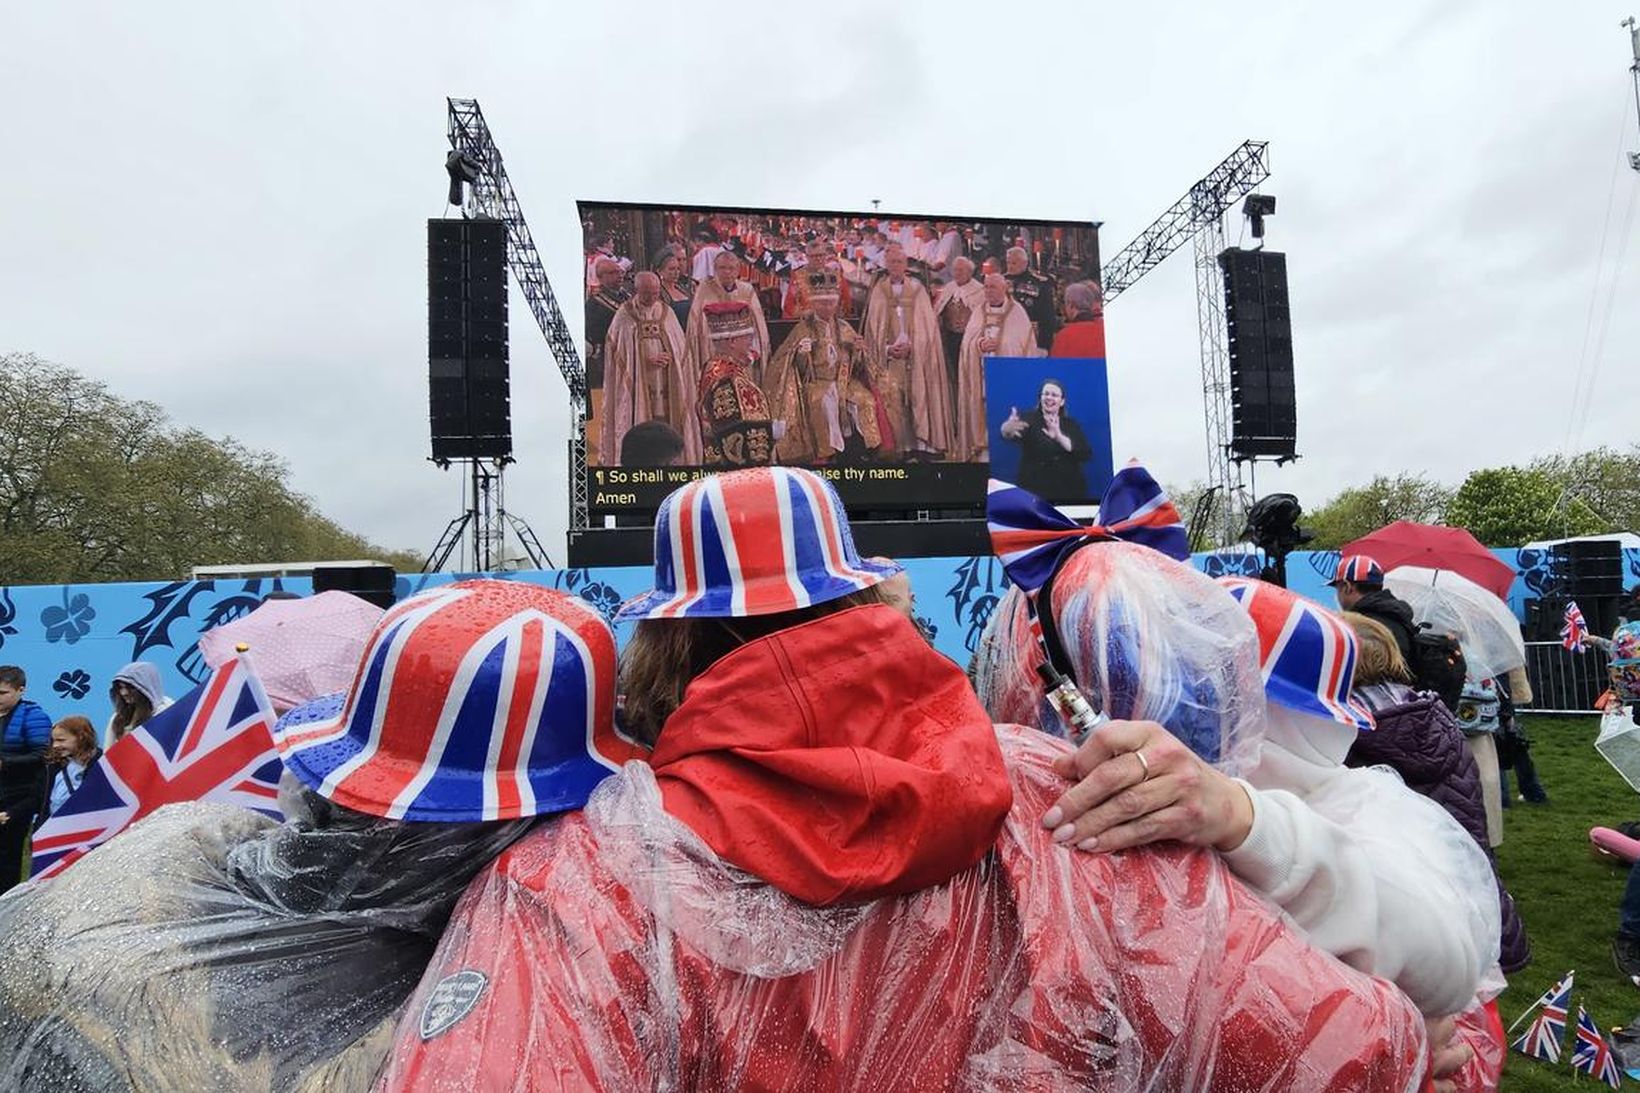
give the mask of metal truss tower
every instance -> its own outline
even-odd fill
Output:
[[[568,529],[571,535],[588,528],[588,506],[585,426],[588,396],[585,366],[547,277],[544,267],[497,147],[476,100],[448,98],[448,139],[453,152],[468,158],[467,215],[492,217],[506,223],[509,267],[547,341],[569,393],[571,415],[569,448],[570,498]],[[523,540],[529,549],[535,536]],[[516,518],[504,515],[509,523]]]
[[[1207,488],[1218,491],[1221,541],[1227,544],[1239,538],[1246,501],[1240,462],[1231,456],[1232,405],[1224,308],[1222,275],[1216,258],[1225,247],[1224,217],[1226,213],[1270,176],[1268,142],[1247,140],[1102,266],[1101,283],[1107,304],[1189,241],[1193,243],[1200,357],[1208,450]]]
[[[1226,247],[1222,214],[1196,232],[1193,244],[1199,344],[1208,457],[1207,484],[1217,491],[1218,502],[1214,510],[1219,519],[1219,541],[1222,546],[1236,541],[1241,534],[1243,517],[1249,502],[1245,494],[1240,462],[1230,457],[1233,408],[1224,309],[1223,275],[1217,257]]]

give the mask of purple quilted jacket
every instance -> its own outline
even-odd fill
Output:
[[[1416,692],[1397,684],[1381,684],[1359,689],[1356,693],[1372,710],[1378,728],[1359,734],[1344,762],[1350,767],[1387,766],[1398,772],[1408,787],[1440,804],[1467,830],[1490,859],[1497,878],[1496,861],[1487,840],[1485,813],[1478,768],[1451,713],[1433,692]],[[1525,927],[1501,878],[1497,879],[1502,919],[1500,965],[1507,975],[1529,964],[1531,951]]]

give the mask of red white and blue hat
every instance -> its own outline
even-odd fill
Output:
[[[471,579],[446,585],[400,602],[378,621],[344,702],[334,695],[296,708],[278,722],[273,736],[287,768],[308,787],[345,808],[375,816],[412,821],[466,822],[516,819],[582,807],[596,784],[643,750],[615,734],[613,717],[617,654],[611,630],[598,614],[574,596],[522,582]]]
[[[1366,555],[1352,555],[1341,558],[1333,579],[1329,584],[1334,585],[1344,582],[1367,585],[1378,585],[1384,582],[1384,572],[1377,561]]]
[[[1259,640],[1260,664],[1267,699],[1287,708],[1364,731],[1376,728],[1368,710],[1351,696],[1357,648],[1354,631],[1338,616],[1281,586],[1257,580],[1227,577],[1219,579],[1253,619]]]
[[[617,617],[623,620],[659,618],[756,616],[784,612],[830,601],[872,586],[901,571],[898,564],[864,561],[858,556],[841,501],[829,483],[809,470],[779,466],[753,468],[704,477],[671,493],[660,506],[655,531],[655,588],[624,603]]]

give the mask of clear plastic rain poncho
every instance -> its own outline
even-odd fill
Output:
[[[1500,918],[1495,881],[1486,855],[1443,809],[1407,788],[1392,771],[1343,768],[1343,758],[1356,737],[1355,727],[1304,715],[1267,702],[1260,664],[1260,636],[1252,619],[1223,586],[1186,565],[1146,548],[1123,543],[1098,543],[1071,554],[1054,583],[1054,619],[1084,692],[1112,718],[1155,719],[1206,761],[1262,790],[1287,791],[1325,823],[1308,825],[1330,849],[1328,866],[1361,897],[1374,899],[1377,911],[1332,908],[1322,894],[1298,888],[1287,908],[1325,949],[1392,978],[1437,1016],[1467,1007],[1484,973],[1497,962]],[[975,668],[975,687],[992,716],[1063,733],[1035,672],[1044,655],[1029,625],[1024,597],[1016,588],[999,602],[982,642]]]
[[[1126,542],[1100,542],[1076,551],[1067,558],[1055,582],[1054,614],[1061,640],[1078,668],[1078,683],[1102,711],[1114,719],[1154,720],[1162,724],[1201,757],[1231,775],[1243,775],[1258,762],[1265,705],[1254,628],[1246,613],[1210,578],[1154,550]],[[1031,725],[1060,736],[1066,733],[1044,693],[1035,667],[1045,659],[1030,623],[1025,593],[1014,587],[999,601],[983,634],[973,678],[982,703],[996,720]]]
[[[29,884],[0,899],[0,1088],[13,1092],[367,1089],[383,1061],[396,1014],[419,979],[453,905],[473,875],[528,828],[530,821],[480,824],[401,824],[343,810],[287,778],[280,788],[285,824],[236,807],[201,803],[171,805],[158,810],[47,882]]]
[[[1235,881],[1215,855],[1174,845],[1107,855],[1073,853],[1053,844],[1038,819],[1064,787],[1050,764],[1068,745],[1031,730],[1005,726],[999,733],[1016,799],[992,853],[945,884],[887,900],[819,908],[801,903],[720,860],[692,831],[665,811],[652,771],[634,762],[599,786],[584,811],[543,825],[507,852],[466,893],[403,1020],[380,1089],[454,1091],[627,1089],[848,1090],[1032,1090],[1075,1089],[1398,1090],[1419,1088],[1425,1067],[1424,1021],[1402,993],[1313,949],[1294,925]]]

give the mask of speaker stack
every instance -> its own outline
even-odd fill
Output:
[[[331,590],[338,590],[348,592],[385,610],[392,607],[395,601],[396,572],[393,566],[383,563],[317,564],[312,571],[312,589],[315,594]]]
[[[1287,276],[1285,254],[1263,250],[1228,249],[1218,256],[1224,282],[1232,405],[1231,456],[1236,459],[1261,458],[1290,459],[1296,456],[1296,402]]]
[[[441,462],[472,458],[510,459],[512,453],[506,264],[507,240],[505,223],[492,219],[437,219],[428,221],[429,347],[430,418],[433,460]]]
[[[1623,597],[1624,560],[1621,542],[1614,540],[1563,541],[1554,548],[1552,568],[1560,599],[1576,601],[1592,633],[1608,637],[1617,625],[1619,606]]]

